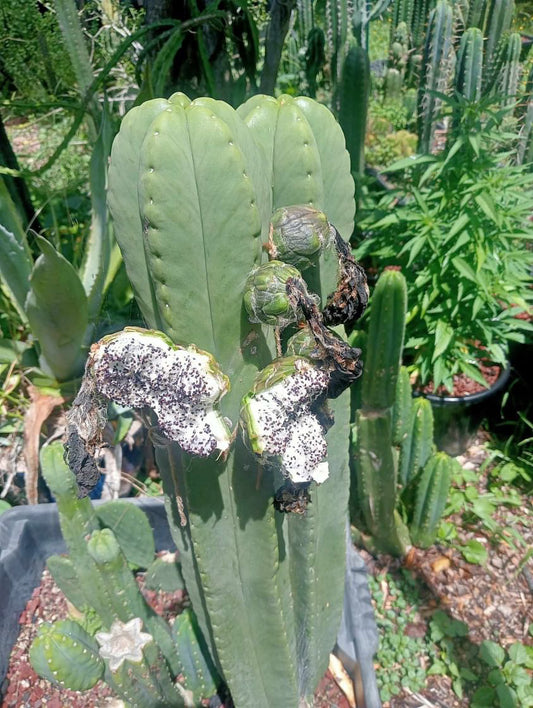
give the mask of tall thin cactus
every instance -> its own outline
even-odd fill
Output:
[[[453,46],[453,10],[446,0],[440,0],[430,15],[422,63],[422,70],[418,94],[418,124],[419,150],[428,153],[434,149],[436,123],[439,118],[439,111],[443,101],[437,94],[445,92],[450,81],[454,51]]]

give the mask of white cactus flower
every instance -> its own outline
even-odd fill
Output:
[[[148,633],[142,632],[142,622],[141,618],[135,618],[124,624],[119,620],[115,620],[112,624],[109,632],[100,631],[95,634],[96,639],[100,645],[99,653],[102,658],[108,661],[109,667],[112,672],[116,672],[125,660],[136,662],[142,661],[143,657],[143,650],[144,646],[152,641],[152,636]]]

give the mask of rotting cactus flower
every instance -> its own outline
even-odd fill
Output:
[[[311,404],[328,389],[329,373],[317,367],[308,359],[293,356],[277,359],[260,372],[251,391],[243,398],[241,410],[241,424],[247,441],[253,452],[262,457],[279,464],[282,474],[296,484],[313,481],[320,483],[328,478],[327,447],[323,429],[318,418],[311,410]]]
[[[88,366],[99,394],[117,403],[134,408],[148,407],[157,415],[159,427],[168,439],[176,442],[187,452],[204,457],[217,450],[222,452],[228,449],[230,442],[230,432],[224,419],[213,407],[229,389],[229,380],[221,371],[211,355],[192,346],[186,348],[175,346],[163,333],[127,327],[124,331],[105,337],[92,347]]]
[[[96,632],[95,637],[100,646],[99,654],[104,659],[108,661],[110,672],[116,672],[125,660],[136,662],[141,662],[143,658],[143,647],[154,640],[149,633],[142,632],[142,622],[141,618],[134,618],[126,623],[116,620],[112,623],[109,632],[102,631]]]
[[[316,263],[320,254],[331,243],[334,236],[334,232],[324,213],[308,205],[295,205],[282,207],[276,210],[272,216],[271,221],[272,227],[268,247],[271,257],[304,270]]]
[[[300,272],[294,267],[273,259],[272,261],[260,266],[252,271],[246,281],[243,295],[245,307],[251,322],[260,322],[274,326],[283,327],[292,322],[298,321],[298,309],[294,307],[288,297],[286,290],[287,280],[292,279],[302,280]]]

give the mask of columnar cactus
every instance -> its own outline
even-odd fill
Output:
[[[412,543],[423,546],[430,545],[434,541],[447,497],[454,465],[459,464],[443,453],[435,453],[433,441],[433,420],[430,402],[422,398],[412,399],[408,370],[400,366],[405,326],[406,296],[405,279],[399,271],[385,271],[379,279],[373,295],[368,335],[365,346],[367,361],[361,383],[360,400],[352,432],[352,481],[351,507],[353,520],[371,547],[402,557]]]
[[[157,461],[163,477],[171,526],[179,550],[183,575],[201,633],[238,706],[299,706],[309,701],[326,667],[340,622],[344,581],[346,511],[348,500],[348,450],[349,400],[346,385],[360,374],[359,352],[331,334],[325,326],[362,313],[367,297],[364,277],[345,244],[353,229],[354,187],[342,132],[329,111],[308,98],[254,96],[236,111],[221,102],[203,98],[192,102],[180,93],[167,100],[153,100],[130,111],[113,146],[109,176],[109,202],[129,278],[150,331],[118,333],[93,346],[83,386],[70,417],[72,449],[97,446],[103,398],[120,399],[132,406],[148,406],[157,417]],[[304,229],[309,225],[302,211],[322,214],[319,241],[334,233],[333,246],[322,249],[318,259],[305,248],[307,286],[294,266],[262,262],[275,243],[277,258],[288,252],[300,254],[301,233],[284,252],[278,240],[280,223],[286,225],[283,207],[297,206]],[[294,312],[307,320],[316,342],[316,357],[273,361],[275,327],[288,325]],[[272,430],[281,420],[268,420],[273,412],[287,422],[278,440]],[[195,374],[187,379],[178,360],[184,357]],[[295,500],[312,498],[305,513],[281,513],[302,510]],[[279,268],[291,268],[291,278],[277,278]],[[90,408],[98,408],[100,415],[87,415]],[[327,395],[336,397],[326,408]]]
[[[436,94],[445,92],[451,77],[454,56],[453,41],[453,10],[446,0],[439,0],[430,14],[422,62],[422,70],[418,92],[418,125],[419,149],[423,152],[431,152],[434,147],[434,133],[439,111],[442,101]]]

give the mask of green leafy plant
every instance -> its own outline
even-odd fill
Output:
[[[376,674],[382,701],[388,701],[407,688],[413,692],[417,692],[424,688],[426,681],[426,671],[423,660],[428,658],[428,642],[424,636],[409,636],[408,627],[416,623],[419,618],[417,614],[421,599],[417,584],[409,572],[404,570],[399,577],[394,577],[390,574],[382,574],[369,578],[369,587],[374,604],[377,625],[380,633],[380,643],[376,657],[377,669]]]
[[[530,647],[518,642],[511,645],[506,649],[494,641],[485,640],[478,646],[469,642],[467,637],[469,629],[466,623],[454,619],[439,609],[432,617],[430,623],[430,636],[434,646],[430,653],[431,663],[428,674],[438,674],[451,676],[453,689],[459,698],[469,695],[470,705],[479,708],[486,706],[497,708],[514,708],[531,706],[533,702],[531,695],[531,670],[533,666],[533,653]]]
[[[528,311],[531,301],[529,282],[531,251],[524,246],[531,237],[531,177],[523,168],[513,165],[511,155],[501,149],[498,131],[503,115],[497,114],[487,122],[481,121],[479,104],[470,104],[465,111],[463,130],[451,147],[438,156],[425,156],[401,161],[388,171],[396,175],[406,169],[407,187],[383,196],[372,215],[361,223],[366,237],[357,250],[359,258],[372,257],[379,269],[389,265],[399,267],[406,278],[409,304],[406,327],[405,360],[415,374],[419,385],[425,386],[432,382],[434,389],[453,391],[453,376],[463,374],[486,386],[477,362],[483,360],[505,366],[509,341],[522,341],[532,326],[515,315]],[[401,197],[401,202],[390,208]]]
[[[512,523],[505,524],[496,518],[496,512],[504,507],[515,510],[523,505],[523,499],[515,488],[508,483],[514,478],[507,475],[511,470],[495,467],[489,473],[486,484],[480,483],[480,473],[458,467],[454,471],[448,502],[443,520],[438,531],[438,538],[440,542],[452,545],[460,551],[467,562],[479,564],[484,564],[488,557],[488,545],[475,539],[466,540],[454,522],[446,520],[451,515],[460,513],[462,521],[461,528],[478,530],[486,536],[490,543],[504,542],[526,553],[527,544],[522,534]],[[493,463],[490,456],[481,470],[481,474]]]

